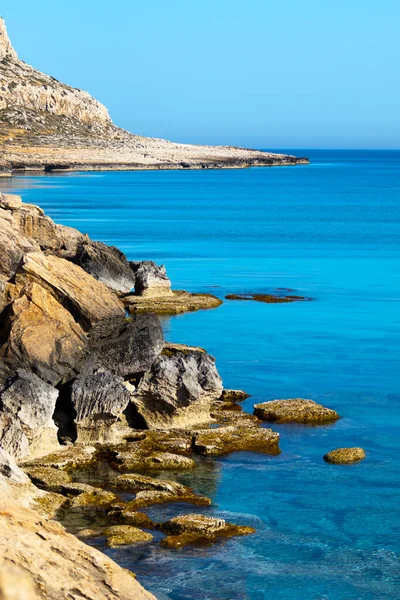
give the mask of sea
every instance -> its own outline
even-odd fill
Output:
[[[310,158],[310,165],[229,170],[116,172],[24,175],[1,180],[1,190],[21,194],[25,202],[39,204],[54,221],[77,228],[94,239],[117,246],[133,260],[150,259],[165,265],[175,289],[212,293],[223,299],[228,294],[272,293],[279,288],[288,288],[314,301],[277,304],[227,300],[219,308],[162,319],[166,340],[201,346],[214,356],[226,388],[244,389],[252,396],[242,404],[250,413],[255,403],[276,399],[307,397],[336,410],[342,419],[329,426],[277,425],[282,453],[278,456],[241,452],[214,459],[201,459],[198,468],[187,474],[165,474],[211,497],[214,505],[201,511],[256,528],[255,535],[227,540],[212,546],[167,550],[155,543],[102,550],[136,574],[139,581],[161,600],[393,600],[400,597],[400,499],[399,495],[400,435],[400,151],[357,151],[292,149],[287,151]],[[354,465],[328,465],[322,455],[337,447],[363,446],[367,459]],[[165,505],[146,509],[150,516],[159,520],[199,510],[187,505]]]

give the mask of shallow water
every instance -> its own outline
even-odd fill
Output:
[[[144,585],[163,600],[367,600],[399,598],[399,496],[398,492],[400,401],[399,367],[400,363],[400,152],[330,152],[298,151],[312,157],[312,165],[231,171],[71,174],[22,177],[2,181],[0,186],[20,192],[26,201],[39,204],[58,222],[80,228],[92,237],[118,246],[132,259],[148,258],[165,263],[175,288],[224,294],[270,291],[278,287],[290,287],[316,301],[275,305],[227,300],[220,308],[163,320],[167,339],[203,346],[215,356],[226,387],[240,387],[253,395],[243,405],[249,411],[255,402],[276,398],[309,397],[336,409],[344,418],[328,427],[280,426],[282,453],[278,458],[243,452],[212,461],[204,460],[196,471],[176,478],[213,498],[214,506],[205,510],[235,522],[254,525],[258,534],[208,548],[168,551],[155,545],[106,551],[120,563],[132,569]],[[337,446],[363,446],[367,452],[366,460],[354,466],[325,465],[321,456]],[[160,519],[184,511],[193,512],[193,507],[175,506],[149,508],[149,514]]]

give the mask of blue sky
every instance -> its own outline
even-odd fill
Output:
[[[85,89],[107,105],[115,123],[136,133],[187,142],[232,144],[268,148],[400,148],[400,115],[399,38],[400,4],[399,0],[286,0],[282,3],[275,0],[121,0],[111,3],[104,0],[69,0],[68,4],[44,0],[4,0],[0,9],[21,59],[71,85]]]

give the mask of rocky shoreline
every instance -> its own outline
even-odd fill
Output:
[[[150,261],[130,262],[119,249],[91,240],[77,230],[54,223],[39,207],[24,203],[16,196],[0,193],[0,483],[4,507],[0,515],[0,559],[8,576],[0,580],[1,597],[12,600],[7,588],[26,586],[25,598],[58,598],[61,592],[67,597],[79,570],[78,588],[90,598],[151,598],[128,573],[69,534],[57,521],[65,524],[69,532],[83,540],[104,540],[108,547],[157,543],[174,550],[192,544],[210,544],[233,536],[254,534],[254,529],[199,512],[212,504],[210,497],[176,481],[176,473],[196,472],[204,459],[241,451],[279,455],[279,434],[262,423],[299,423],[317,427],[341,418],[335,411],[305,399],[276,400],[255,405],[253,415],[244,412],[239,403],[249,396],[242,390],[225,390],[214,359],[203,348],[165,342],[158,315],[215,307],[221,303],[216,297],[173,292],[165,268]],[[150,506],[171,504],[194,506],[195,512],[155,522],[145,512]],[[348,464],[364,459],[363,449],[341,448],[324,456],[325,462]],[[21,527],[28,532],[18,550],[10,539]],[[64,555],[57,571],[54,556],[63,546]]]

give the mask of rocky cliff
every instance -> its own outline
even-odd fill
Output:
[[[53,77],[43,74],[19,59],[9,39],[4,21],[0,17],[0,171],[4,174],[20,169],[54,170],[61,169],[99,170],[112,169],[241,168],[249,166],[295,164],[308,161],[291,156],[231,147],[217,147],[182,144],[134,135],[115,126],[111,120],[106,108],[86,92],[63,84]]]

